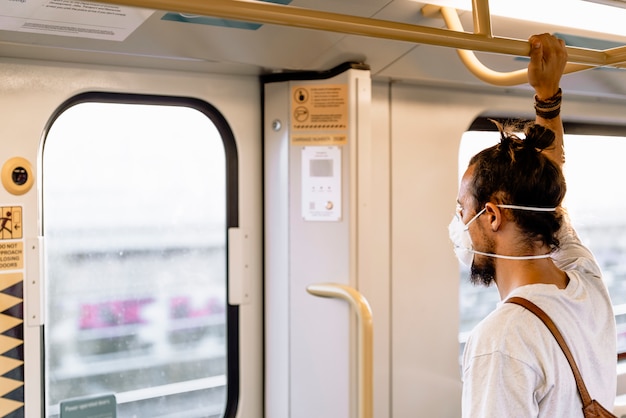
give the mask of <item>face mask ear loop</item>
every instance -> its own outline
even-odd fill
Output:
[[[470,224],[476,220],[480,215],[486,211],[486,207],[480,211],[465,224],[465,230],[468,230]]]
[[[475,254],[496,258],[506,259],[513,260],[531,260],[538,259],[551,258],[552,254],[551,253],[539,255],[519,256],[512,256],[504,255],[489,253],[482,252],[471,249],[470,251]]]
[[[497,206],[501,208],[514,209],[525,210],[530,211],[549,212],[553,212],[557,210],[557,208],[555,207],[539,207],[523,206],[519,205],[503,204],[499,204],[495,206]]]

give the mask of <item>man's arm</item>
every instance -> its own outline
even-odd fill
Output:
[[[560,79],[567,60],[567,52],[563,41],[549,34],[543,34],[530,37],[531,50],[530,55],[531,60],[528,67],[528,76],[529,84],[536,90],[536,100],[551,103],[559,90]],[[561,270],[582,270],[593,276],[601,277],[600,269],[592,254],[581,242],[569,223],[567,215],[564,220],[567,227],[561,229],[559,236],[561,250],[553,253],[552,259]],[[556,135],[554,145],[544,150],[547,156],[553,160],[561,167],[564,163],[563,138],[564,131],[560,114],[553,117],[541,117],[541,112],[537,112],[536,123],[552,130]],[[566,247],[568,251],[563,251]]]
[[[550,107],[550,103],[558,103],[560,108],[560,80],[567,62],[567,53],[564,41],[549,34],[531,35],[529,42],[531,47],[530,54],[530,62],[528,68],[528,77],[529,83],[535,90],[535,99],[539,106]],[[556,138],[553,146],[545,150],[548,156],[561,167],[564,163],[563,140],[564,133],[560,113],[553,117],[547,112],[537,112],[536,123],[555,131]]]

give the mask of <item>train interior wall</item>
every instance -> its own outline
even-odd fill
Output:
[[[488,88],[481,92],[398,84],[374,88],[374,101],[388,102],[388,112],[381,117],[383,121],[389,118],[390,178],[390,313],[390,409],[393,417],[410,417],[418,410],[425,415],[452,417],[460,416],[460,370],[457,363],[458,347],[457,335],[459,316],[459,279],[458,265],[451,251],[447,233],[447,226],[453,215],[458,183],[458,150],[460,139],[475,118],[481,115],[505,115],[509,117],[532,118],[532,92]],[[566,90],[563,114],[566,120],[613,123],[620,120],[625,109],[624,103],[614,102],[590,101],[588,97],[569,95]],[[622,377],[619,394],[626,389]],[[590,155],[595,159],[602,160],[602,155]],[[374,120],[380,116],[374,111]]]
[[[219,110],[226,120],[236,139],[239,168],[239,227],[248,230],[250,240],[254,242],[248,255],[250,282],[248,302],[240,307],[240,345],[248,348],[240,353],[240,379],[247,384],[240,392],[239,416],[258,416],[262,399],[262,266],[262,213],[258,208],[262,207],[261,162],[261,120],[259,83],[255,77],[238,77],[226,75],[154,71],[142,69],[5,59],[0,59],[0,107],[2,111],[0,131],[3,160],[16,156],[24,157],[37,171],[40,166],[42,142],[51,119],[61,104],[76,95],[87,92],[106,92],[185,97],[191,97],[205,101]],[[39,417],[41,408],[37,403],[40,397],[40,334],[38,326],[26,326],[24,332],[26,417]],[[23,206],[23,221],[25,238],[35,238],[41,234],[39,214],[40,203],[38,191],[41,185],[39,179],[31,191],[18,197],[1,188],[0,198],[4,206]],[[114,161],[110,161],[110,170],[125,170]],[[26,298],[25,310],[37,302]],[[73,156],[68,154],[66,164],[72,164]],[[171,139],[175,147],[176,138]]]
[[[374,314],[375,418],[425,416],[460,417],[461,382],[458,361],[458,266],[448,238],[447,226],[454,213],[458,177],[457,154],[461,136],[477,116],[484,114],[531,115],[533,95],[528,91],[487,88],[483,90],[467,90],[416,85],[380,80],[372,83],[371,140],[359,164],[361,188],[370,195],[368,210],[363,212],[369,221],[362,233],[362,239],[369,237],[370,244],[363,247],[359,288],[371,303]],[[261,87],[257,77],[158,71],[138,69],[2,59],[0,65],[1,147],[5,156],[20,155],[36,164],[47,124],[59,105],[72,96],[87,91],[100,91],[197,97],[213,105],[224,114],[235,135],[240,161],[240,223],[254,232],[252,302],[242,307],[242,355],[240,364],[242,391],[239,417],[262,416],[262,271],[261,180],[262,166]],[[588,97],[565,97],[564,115],[568,118],[578,117],[600,121],[618,121],[626,112],[624,102],[590,102]],[[0,200],[25,207],[25,235],[38,236],[38,198],[36,192],[17,197],[0,190]],[[25,335],[27,352],[27,378],[37,379],[39,333],[32,330]],[[27,383],[26,393],[38,393]]]

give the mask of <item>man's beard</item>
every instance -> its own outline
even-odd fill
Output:
[[[479,285],[481,284],[488,287],[495,281],[495,259],[494,257],[478,255],[475,254],[470,270],[470,282],[475,285]],[[483,240],[487,247],[482,252],[494,254],[495,252],[495,243],[483,235]],[[479,259],[477,264],[477,258]]]
[[[495,281],[495,260],[493,257],[483,256],[483,260],[478,266],[475,261],[472,263],[470,271],[470,282],[475,285],[479,285],[481,284],[488,287]]]

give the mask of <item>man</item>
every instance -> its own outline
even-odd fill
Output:
[[[594,257],[581,243],[573,230],[561,205],[565,192],[565,182],[561,169],[564,161],[563,146],[563,129],[560,114],[561,94],[560,81],[567,59],[564,42],[548,34],[530,37],[531,50],[528,71],[529,84],[535,89],[536,122],[526,127],[524,140],[501,130],[501,143],[482,151],[472,158],[459,188],[457,219],[449,226],[457,254],[471,265],[471,281],[485,285],[496,284],[502,301],[513,296],[523,297],[535,303],[550,316],[562,333],[573,355],[591,396],[609,410],[613,407],[616,389],[616,332],[611,302]],[[547,328],[534,314],[517,305],[502,302],[474,330],[466,345],[463,360],[463,417],[582,417],[582,405],[571,369],[556,341]]]

